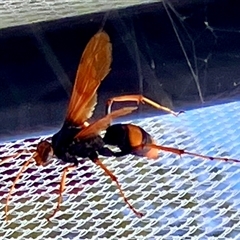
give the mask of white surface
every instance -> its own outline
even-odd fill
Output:
[[[158,161],[151,161],[137,157],[129,156],[116,159],[112,158],[102,158],[105,164],[115,173],[132,204],[146,215],[141,219],[137,218],[127,207],[120,196],[115,186],[105,174],[88,159],[79,166],[78,170],[69,175],[67,181],[67,187],[64,193],[64,200],[59,211],[49,224],[46,219],[56,205],[61,170],[65,166],[56,160],[49,166],[45,168],[38,168],[33,165],[24,173],[10,202],[9,218],[12,219],[7,224],[4,220],[4,206],[9,189],[24,159],[13,160],[6,164],[0,166],[0,190],[1,194],[0,209],[1,226],[0,231],[0,239],[135,239],[173,239],[174,237],[183,239],[211,239],[240,239],[240,233],[240,187],[239,183],[240,175],[240,164],[215,161],[209,161],[183,155],[181,158],[172,154],[161,152]],[[188,111],[177,118],[170,115],[136,120],[132,121],[146,130],[156,139],[158,144],[186,149],[190,151],[208,155],[235,158],[240,159],[240,130],[239,126],[240,110],[240,101],[228,104]],[[0,150],[3,155],[9,154],[18,148],[27,147],[32,143],[28,140],[13,143],[6,143]],[[90,184],[90,180],[95,180],[95,184]],[[40,139],[36,139],[33,143],[37,143]]]

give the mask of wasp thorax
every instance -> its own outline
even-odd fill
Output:
[[[34,158],[35,160],[37,165],[46,165],[47,161],[51,159],[53,155],[53,150],[52,146],[49,142],[45,141],[41,141],[37,146],[36,155],[35,153]]]

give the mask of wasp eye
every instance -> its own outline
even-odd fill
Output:
[[[41,141],[37,146],[36,155],[34,157],[35,160],[37,165],[46,165],[47,161],[53,156],[53,150],[52,146],[49,142],[45,141]]]

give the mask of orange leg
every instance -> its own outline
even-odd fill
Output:
[[[10,159],[15,158],[20,154],[15,154],[10,156],[4,157],[2,157],[0,163],[0,165],[4,163],[9,161]]]
[[[18,152],[17,152],[12,155],[4,157],[1,157],[0,165],[4,163],[9,161],[10,159],[14,158],[15,159],[19,157],[22,153],[32,153],[29,151],[24,149],[22,150],[18,150]]]
[[[142,217],[143,215],[142,213],[137,211],[128,201],[128,200],[125,196],[124,192],[123,192],[119,183],[116,176],[109,170],[108,171],[107,167],[98,159],[94,161],[97,165],[101,167],[104,171],[112,180],[113,181],[117,184],[117,188],[119,189],[120,193],[123,198],[125,202],[129,207],[138,217]]]
[[[109,114],[111,111],[111,107],[114,101],[115,102],[133,101],[136,101],[138,105],[140,102],[144,104],[145,103],[147,103],[152,106],[160,110],[162,110],[169,113],[174,114],[172,115],[177,116],[181,113],[183,113],[183,111],[177,112],[175,112],[170,109],[159,104],[147,98],[142,95],[123,95],[125,96],[120,96],[112,98],[110,98],[107,102],[106,110],[106,114]]]
[[[75,165],[72,165],[65,167],[63,171],[63,175],[62,176],[60,185],[59,194],[58,202],[57,206],[54,211],[47,219],[49,222],[51,217],[52,218],[56,213],[59,210],[60,206],[60,205],[62,201],[62,194],[65,189],[65,186],[67,174],[70,171],[72,171],[76,169],[76,166]]]
[[[199,157],[204,159],[213,160],[217,160],[224,161],[235,162],[240,163],[240,160],[227,158],[223,158],[217,157],[207,156],[199,154],[186,151],[182,149],[178,149],[169,147],[160,146],[160,145],[151,144],[147,144],[143,146],[145,146],[169,152],[180,155],[180,156],[184,154]]]
[[[8,214],[7,216],[8,210],[8,203],[11,196],[12,191],[15,189],[16,182],[17,182],[21,175],[26,169],[31,162],[33,161],[32,157],[26,161],[22,167],[20,171],[16,177],[10,190],[7,198],[5,209],[5,218],[7,222],[8,220]]]

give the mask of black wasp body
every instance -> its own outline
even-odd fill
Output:
[[[114,156],[115,154],[111,150],[104,146],[105,145],[104,141],[100,135],[97,135],[83,139],[74,137],[79,134],[82,128],[78,126],[74,126],[67,122],[65,122],[62,127],[57,133],[53,135],[52,140],[52,145],[53,151],[56,156],[63,161],[67,163],[74,163],[77,167],[78,163],[77,158],[88,158],[93,161],[97,160],[98,154],[105,156]]]
[[[105,156],[114,156],[118,157],[126,155],[131,154],[139,156],[148,156],[149,152],[151,152],[151,149],[146,147],[143,148],[144,145],[153,143],[152,137],[144,130],[138,126],[130,124],[116,124],[109,126],[106,130],[105,136],[103,138],[99,135],[94,136],[83,139],[74,137],[81,131],[80,127],[73,126],[69,123],[65,122],[61,129],[57,133],[53,135],[52,140],[52,146],[54,154],[60,159],[65,162],[70,163],[74,163],[77,167],[78,163],[77,157],[88,158],[94,161],[98,158],[98,154]],[[112,152],[109,148],[105,146],[106,144],[116,146],[121,150],[118,152]]]

